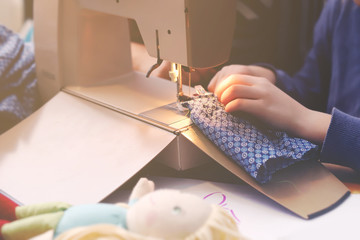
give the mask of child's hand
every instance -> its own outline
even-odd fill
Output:
[[[224,67],[213,77],[208,86],[208,90],[212,92],[214,92],[221,82],[233,74],[241,74],[245,75],[261,77],[266,78],[269,82],[274,83],[275,83],[276,79],[275,78],[275,74],[270,70],[269,69],[258,66],[254,66],[250,65],[249,66],[243,65],[229,65],[231,66],[226,66]]]
[[[264,77],[257,77],[239,74],[233,74],[221,80],[214,90],[220,102],[225,105],[225,111],[230,112],[234,112],[239,111],[248,113],[255,116],[278,129],[284,130],[295,135],[309,140],[315,142],[320,143],[324,140],[330,121],[331,115],[313,111],[305,107],[293,99],[274,85]]]

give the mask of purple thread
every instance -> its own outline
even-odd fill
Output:
[[[203,198],[204,200],[209,197],[215,194],[221,194],[223,198],[223,200],[219,203],[217,204],[219,205],[223,204],[226,200],[227,199],[225,194],[224,194],[220,192],[214,192],[212,193],[211,193],[207,195]]]
[[[230,211],[232,215],[235,219],[236,221],[240,223],[240,221],[237,217],[232,209]]]
[[[240,223],[240,221],[236,215],[235,214],[233,210],[226,207],[224,206],[227,206],[227,202],[226,204],[225,202],[227,199],[226,195],[220,192],[215,192],[211,193],[207,195],[203,198],[204,200],[213,195],[217,194],[221,194],[223,198],[221,202],[217,204],[219,205],[225,209],[226,210],[230,211],[231,214],[235,220],[239,223]]]

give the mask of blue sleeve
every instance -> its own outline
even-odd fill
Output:
[[[39,96],[36,83],[34,54],[31,46],[26,45],[18,36],[9,30],[2,26],[0,26],[0,134],[33,112],[39,106]]]
[[[326,4],[316,25],[314,31],[313,47],[308,54],[304,64],[300,71],[293,76],[290,76],[283,71],[279,70],[275,70],[277,77],[277,81],[276,85],[296,100],[312,110],[325,111],[327,101],[329,84],[331,75],[331,49],[332,29],[340,8],[339,1],[330,0]]]
[[[354,117],[342,112],[334,107],[331,121],[321,152],[320,159],[325,162],[346,166],[358,171],[360,171],[360,158],[359,160],[360,152],[360,118]]]

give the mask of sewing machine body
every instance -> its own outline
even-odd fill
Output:
[[[194,1],[184,0],[123,0],[119,1],[109,0],[71,0],[55,1],[37,0],[37,8],[35,5],[35,42],[37,69],[40,91],[44,100],[48,100],[61,90],[67,93],[107,107],[121,113],[178,135],[191,124],[189,118],[179,111],[176,106],[176,84],[156,77],[146,78],[144,74],[133,71],[131,57],[128,19],[134,19],[137,23],[149,55],[156,57],[159,48],[159,58],[190,67],[212,67],[226,62],[230,55],[232,37],[235,21],[235,1],[201,0]],[[185,162],[178,159],[175,166],[169,162],[174,168],[185,169],[197,164],[195,160],[184,161],[194,163],[188,166],[178,162]],[[47,9],[54,9],[50,13]]]
[[[40,89],[46,101],[62,88],[70,86],[84,86],[105,85],[109,82],[118,81],[122,77],[133,72],[131,60],[130,42],[128,24],[128,19],[135,19],[138,25],[147,50],[150,56],[158,57],[157,51],[159,48],[159,58],[185,66],[196,68],[213,67],[226,62],[229,58],[235,21],[235,0],[199,0],[195,1],[185,0],[123,0],[119,1],[111,0],[72,0],[54,1],[38,0],[37,4],[43,6],[35,9],[36,20],[35,36],[39,83]],[[174,90],[159,89],[154,94],[154,98],[161,98],[162,92]]]

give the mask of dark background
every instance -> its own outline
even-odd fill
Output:
[[[281,69],[285,70],[289,73],[293,73],[300,68],[306,55],[312,44],[312,35],[314,26],[321,12],[324,0],[280,0],[266,1],[272,3],[269,7],[265,6],[260,0],[240,0],[254,11],[258,15],[258,19],[248,20],[242,15],[237,13],[237,29],[235,33],[232,56],[231,61],[235,63],[248,64],[263,62],[270,63]]]

